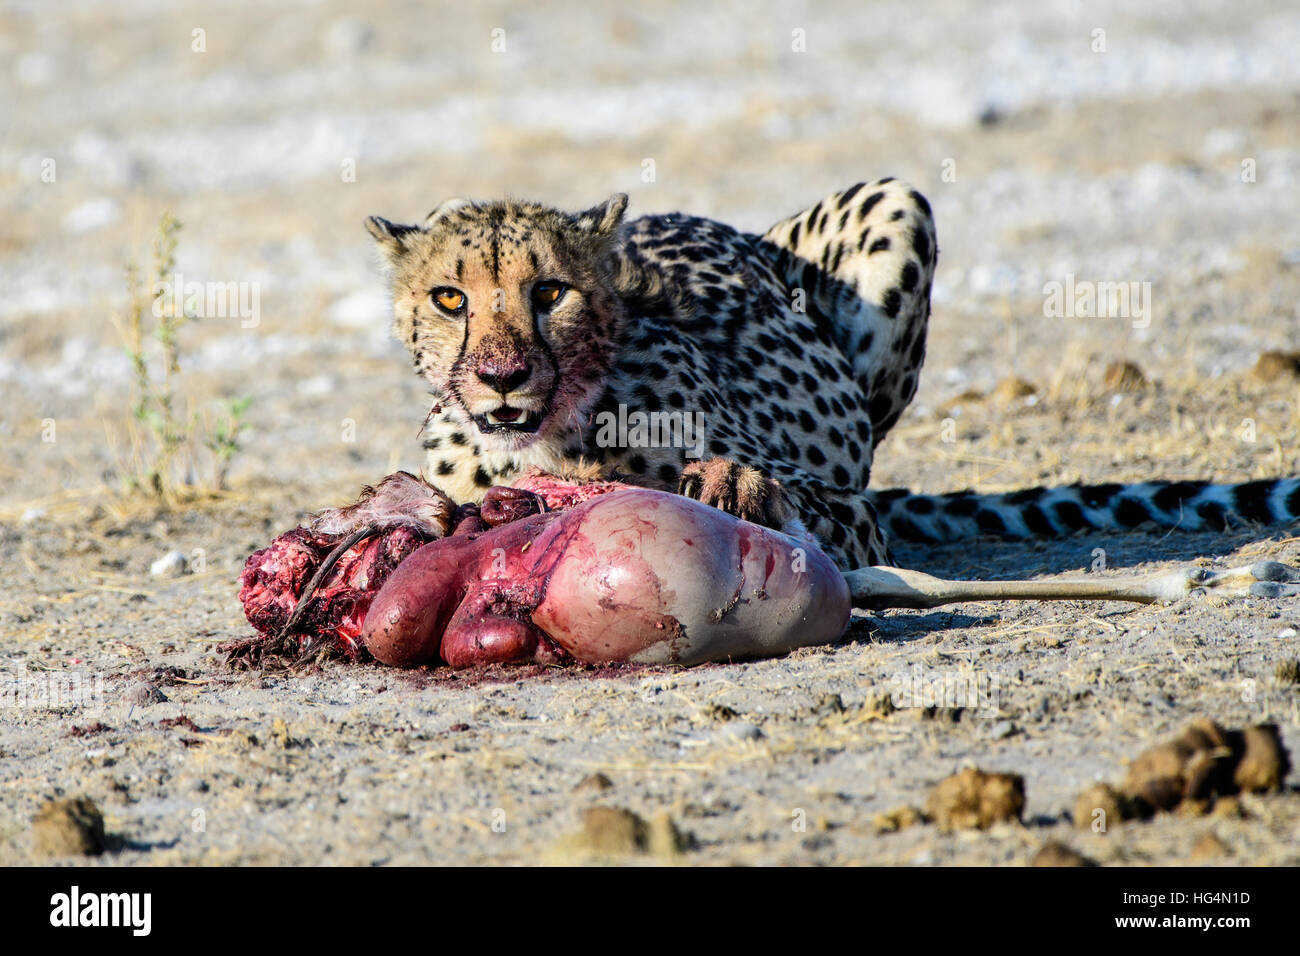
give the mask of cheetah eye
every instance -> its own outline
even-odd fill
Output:
[[[434,289],[431,293],[431,300],[442,310],[451,314],[457,314],[463,310],[466,300],[464,293],[452,288],[445,287]]]
[[[547,310],[554,306],[564,295],[568,287],[558,282],[540,282],[533,286],[531,296],[534,307],[540,310]]]

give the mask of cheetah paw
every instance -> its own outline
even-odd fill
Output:
[[[679,478],[678,493],[684,496],[718,508],[736,517],[768,527],[780,529],[793,517],[794,511],[780,483],[767,477],[757,468],[741,465],[732,459],[717,457],[702,461],[692,462],[684,468]]]

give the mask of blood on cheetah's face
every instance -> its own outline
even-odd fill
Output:
[[[483,203],[451,200],[432,212],[422,226],[402,226],[374,216],[366,222],[392,269],[395,335],[410,349],[416,370],[430,383],[437,404],[459,410],[478,428],[485,448],[516,452],[543,437],[555,437],[584,416],[612,367],[619,302],[611,290],[610,251],[628,201],[621,193],[583,213],[573,215],[536,204],[508,200]]]

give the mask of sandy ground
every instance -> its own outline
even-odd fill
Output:
[[[1101,863],[1300,863],[1300,774],[1283,794],[1247,799],[1244,819],[1166,817],[1095,834],[1072,827],[1074,796],[1199,715],[1233,726],[1271,720],[1300,749],[1300,688],[1276,676],[1278,663],[1300,656],[1296,603],[1190,601],[1174,607],[978,605],[857,620],[841,645],[758,663],[607,675],[506,673],[479,680],[336,665],[308,675],[230,673],[214,649],[246,634],[234,584],[245,556],[302,517],[396,468],[418,469],[423,393],[387,332],[382,284],[360,222],[367,213],[414,220],[447,196],[516,193],[576,207],[627,190],[635,211],[684,209],[757,229],[850,182],[887,173],[909,178],[933,200],[942,250],[927,368],[916,403],[878,454],[875,482],[936,491],[1162,477],[1244,480],[1300,470],[1300,381],[1251,377],[1258,354],[1300,341],[1300,15],[1281,3],[850,3],[774,6],[643,3],[626,12],[591,13],[585,3],[355,6],[327,0],[271,10],[257,4],[9,3],[0,8],[0,282],[0,642],[6,694],[0,714],[0,863],[32,861],[31,815],[49,797],[89,795],[103,810],[113,845],[101,864],[530,862],[579,860],[561,842],[592,804],[669,815],[692,840],[678,861],[709,863],[1025,863],[1044,842],[1060,839]],[[255,324],[220,316],[185,324],[177,385],[187,410],[209,415],[221,399],[253,398],[227,490],[171,510],[125,493],[132,374],[111,317],[124,311],[123,263],[142,257],[164,207],[183,221],[177,270],[199,281],[246,282],[260,294]],[[1059,542],[900,549],[902,563],[943,574],[993,577],[1083,571],[1103,548],[1107,572],[1269,557],[1300,563],[1295,528],[1208,535],[1092,535]],[[923,800],[933,783],[967,764],[1025,776],[1025,823],[948,836],[927,825],[878,835],[874,814]],[[1076,280],[1150,282],[1149,320],[1044,316],[1044,283]],[[957,716],[905,695],[945,681],[982,688]],[[1147,381],[1131,391],[1107,386],[1108,365],[1135,362]],[[1017,399],[975,398],[1013,374],[1037,389]],[[190,558],[184,576],[152,577],[150,564],[172,550]],[[889,715],[875,705],[883,693],[906,705]],[[80,698],[47,700],[81,679]]]

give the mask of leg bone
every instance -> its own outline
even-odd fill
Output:
[[[891,608],[931,608],[953,603],[1010,600],[1106,600],[1145,603],[1173,603],[1191,594],[1215,593],[1227,598],[1246,597],[1282,598],[1300,596],[1300,570],[1274,561],[1262,561],[1217,572],[1202,568],[1184,569],[1172,572],[1086,580],[1072,579],[1036,581],[966,581],[943,579],[915,571],[886,567],[868,567],[844,573],[855,607],[875,610]]]

